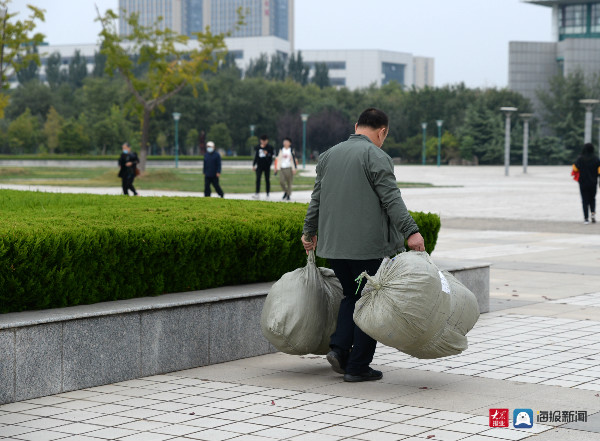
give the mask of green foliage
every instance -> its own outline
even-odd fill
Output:
[[[88,151],[90,141],[88,136],[85,131],[83,124],[76,120],[70,119],[64,123],[58,137],[59,144],[56,151],[59,153],[79,154]]]
[[[81,57],[80,51],[76,50],[74,54],[69,63],[68,74],[68,78],[70,83],[73,87],[78,88],[82,86],[84,80],[87,76],[87,62],[85,58]]]
[[[56,89],[62,82],[66,81],[66,73],[62,72],[60,68],[62,63],[60,53],[54,51],[47,59],[46,69],[45,72],[47,81],[51,89]]]
[[[207,136],[207,141],[213,141],[217,149],[222,148],[226,150],[230,148],[232,144],[232,140],[229,129],[225,123],[218,123],[211,126]]]
[[[419,227],[419,231],[424,239],[426,252],[430,254],[434,251],[441,225],[440,217],[436,214],[419,212],[409,212]],[[409,249],[406,243],[404,248]]]
[[[330,86],[329,71],[325,63],[315,63],[315,71],[314,75],[312,79],[312,83],[316,85],[321,89],[325,88]]]
[[[19,153],[35,153],[37,149],[40,138],[39,122],[37,118],[31,115],[30,109],[26,109],[24,113],[11,122],[7,130],[9,146],[12,152]]]
[[[53,107],[50,107],[47,116],[43,129],[44,134],[46,138],[46,146],[49,153],[53,154],[57,149],[59,145],[59,136],[61,132],[64,120]]]
[[[103,17],[97,17],[102,25],[101,37],[102,41],[101,53],[106,56],[106,72],[112,76],[117,71],[124,80],[131,95],[131,102],[139,118],[141,131],[140,168],[144,171],[148,150],[151,113],[157,110],[164,110],[164,103],[170,98],[178,93],[187,85],[191,86],[196,97],[198,85],[206,85],[202,74],[206,71],[215,72],[225,53],[224,34],[213,35],[208,29],[204,32],[194,33],[198,46],[188,47],[189,37],[175,32],[161,25],[161,17],[152,27],[140,26],[138,14],[128,15],[124,9],[121,15],[127,16],[126,20],[131,31],[126,37],[119,34],[115,25],[119,16],[109,9]],[[124,47],[125,43],[129,44],[130,52]],[[243,22],[240,14],[238,23]]]
[[[277,280],[283,274],[305,265],[306,256],[299,242],[306,208],[306,204],[286,204],[214,199],[176,198],[126,198],[122,196],[97,196],[23,192],[0,190],[0,268],[0,313],[15,311],[53,308],[239,284]],[[435,245],[438,230],[429,232],[428,228],[436,228],[435,215],[413,214],[427,243]]]
[[[38,52],[28,49],[32,46],[42,44],[44,37],[42,33],[33,33],[38,21],[44,21],[44,11],[31,5],[27,5],[30,12],[29,18],[22,20],[15,20],[16,14],[9,11],[9,7],[10,0],[0,0],[0,10],[5,11],[4,17],[2,21],[2,31],[0,34],[0,57],[2,61],[0,64],[0,89],[8,89],[7,78],[7,73],[17,72],[21,70],[29,67],[31,62],[40,64]],[[4,118],[4,110],[8,103],[8,99],[6,95],[0,95],[0,118]]]
[[[199,134],[197,130],[193,128],[193,129],[189,130],[186,136],[186,138],[185,145],[188,150],[188,154],[189,154],[193,155],[196,151],[197,146],[198,148],[199,142]]]

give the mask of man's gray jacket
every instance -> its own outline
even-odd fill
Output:
[[[367,260],[391,256],[404,249],[404,238],[418,232],[418,227],[410,215],[402,199],[394,173],[392,160],[387,154],[371,142],[367,136],[353,134],[348,140],[337,145],[320,155],[316,170],[317,176],[305,220],[303,232],[308,238],[318,234],[317,256],[334,259]]]

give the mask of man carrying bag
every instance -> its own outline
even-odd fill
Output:
[[[355,382],[378,380],[382,378],[382,372],[370,368],[377,342],[361,330],[353,321],[354,306],[364,285],[363,279],[358,286],[355,280],[364,270],[371,275],[375,274],[384,257],[394,255],[403,249],[405,236],[410,249],[424,251],[424,240],[403,201],[397,183],[391,159],[381,148],[389,130],[389,121],[386,113],[374,108],[368,108],[361,114],[355,126],[355,133],[346,141],[331,148],[319,157],[316,180],[304,224],[302,242],[306,251],[316,250],[318,256],[327,258],[342,286],[344,297],[340,305],[336,330],[329,341],[331,350],[326,356],[334,371],[344,374],[344,381]],[[319,235],[319,246],[317,249],[317,231]]]

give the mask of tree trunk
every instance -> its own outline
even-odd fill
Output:
[[[142,129],[142,134],[140,150],[140,160],[139,167],[142,172],[145,171],[148,152],[148,142],[149,132],[150,118],[151,110],[146,106],[144,106],[143,114]]]

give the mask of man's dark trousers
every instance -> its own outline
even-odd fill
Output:
[[[215,176],[214,177],[210,177],[205,175],[205,184],[204,193],[205,197],[209,197],[211,195],[211,191],[210,187],[211,183],[214,186],[215,190],[219,196],[223,197],[224,193],[219,184],[219,177]]]
[[[361,330],[353,321],[353,316],[355,305],[360,296],[367,279],[362,280],[358,292],[356,279],[364,270],[370,275],[375,275],[383,259],[360,260],[329,259],[330,265],[342,285],[344,297],[340,304],[336,329],[330,340],[330,347],[342,354],[344,359],[349,355],[345,368],[346,373],[356,375],[367,372],[374,355],[377,342]]]
[[[270,165],[265,167],[262,167],[259,165],[256,170],[256,194],[260,193],[261,176],[263,172],[265,176],[266,190],[267,196],[270,192]]]

